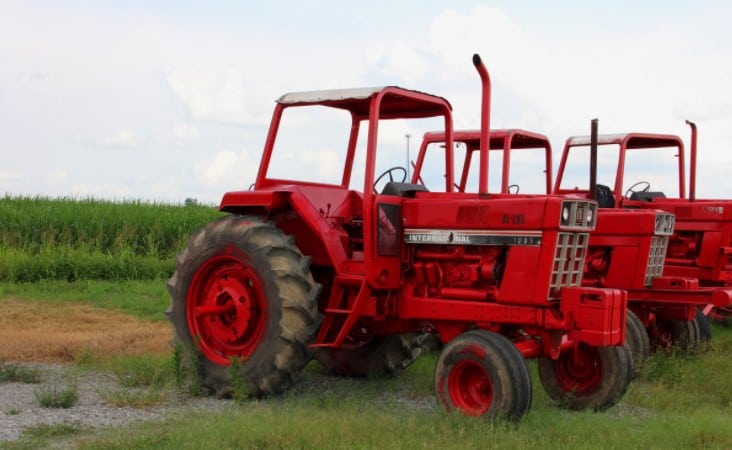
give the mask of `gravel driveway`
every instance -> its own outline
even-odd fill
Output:
[[[117,426],[133,421],[161,418],[169,413],[178,412],[185,408],[206,409],[224,409],[232,404],[232,400],[224,400],[207,397],[192,397],[184,395],[171,395],[164,401],[154,407],[146,408],[119,407],[107,405],[100,394],[110,390],[123,389],[118,383],[114,375],[95,372],[79,372],[71,377],[76,383],[79,394],[79,401],[72,408],[47,408],[40,406],[35,394],[36,390],[52,383],[62,387],[69,378],[69,369],[59,365],[23,364],[26,366],[40,369],[42,374],[42,384],[31,384],[15,382],[0,383],[0,442],[18,439],[25,428],[42,425],[71,424],[86,427],[102,427]]]
[[[34,393],[37,389],[55,383],[62,386],[73,367],[45,364],[23,364],[23,366],[38,368],[42,374],[42,384],[10,383],[0,383],[0,442],[18,439],[25,428],[43,425],[72,424],[84,427],[109,427],[122,425],[129,422],[162,418],[169,414],[178,413],[187,409],[218,411],[236,406],[234,401],[212,397],[194,397],[181,393],[172,392],[164,401],[150,408],[117,407],[106,404],[100,393],[118,389],[129,389],[120,386],[115,376],[107,373],[80,371],[73,371],[80,399],[71,409],[41,407]],[[322,394],[331,391],[343,392],[358,391],[358,384],[363,383],[362,379],[332,377],[321,373],[308,372],[302,380],[287,392],[294,395],[318,393]],[[413,390],[406,385],[383,391],[377,398],[370,398],[370,402],[397,403],[410,410],[436,410],[437,406],[434,395],[415,396]]]

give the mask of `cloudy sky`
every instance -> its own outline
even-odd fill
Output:
[[[569,135],[587,134],[590,118],[599,117],[601,132],[641,131],[679,134],[689,139],[684,119],[693,119],[699,126],[700,160],[698,196],[732,198],[732,3],[720,1],[430,1],[388,1],[350,2],[325,0],[248,2],[240,1],[67,1],[0,0],[0,192],[12,195],[68,196],[179,202],[190,196],[215,205],[226,190],[246,189],[253,180],[275,98],[288,91],[380,85],[398,85],[444,96],[453,104],[456,127],[477,127],[479,114],[479,83],[471,62],[472,53],[480,53],[489,68],[493,82],[492,126],[524,128],[549,135],[556,152]],[[393,129],[394,139],[405,139],[403,130]]]

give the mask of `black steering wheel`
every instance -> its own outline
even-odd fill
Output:
[[[639,181],[629,187],[625,193],[625,198],[629,200],[633,193],[642,192],[648,192],[650,189],[650,183],[646,181]],[[643,186],[643,188],[635,189],[640,186]]]
[[[517,184],[513,184],[508,186],[508,193],[511,194],[518,194],[519,192],[519,185]],[[514,189],[516,190],[512,192],[512,189]]]
[[[378,183],[385,177],[388,175],[390,183],[395,181],[395,174],[401,171],[402,175],[400,182],[404,182],[407,177],[407,173],[406,169],[400,166],[396,166],[387,170],[375,179],[373,186],[373,191],[376,195],[378,193],[377,188]]]

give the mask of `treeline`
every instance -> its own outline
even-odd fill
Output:
[[[92,199],[52,199],[40,197],[6,197],[0,198],[0,280],[25,282],[46,279],[103,279],[112,280],[165,278],[172,274],[175,254],[186,245],[191,233],[222,214],[213,207],[198,205],[192,202],[184,206],[136,201],[115,202]]]

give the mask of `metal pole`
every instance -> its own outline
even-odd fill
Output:
[[[411,136],[411,134],[407,133],[406,135],[405,133],[406,143],[406,160],[407,182],[410,182],[410,152],[409,143]]]
[[[596,118],[591,120],[591,130],[590,161],[590,175],[589,198],[597,201],[597,162],[598,140],[598,119]]]

